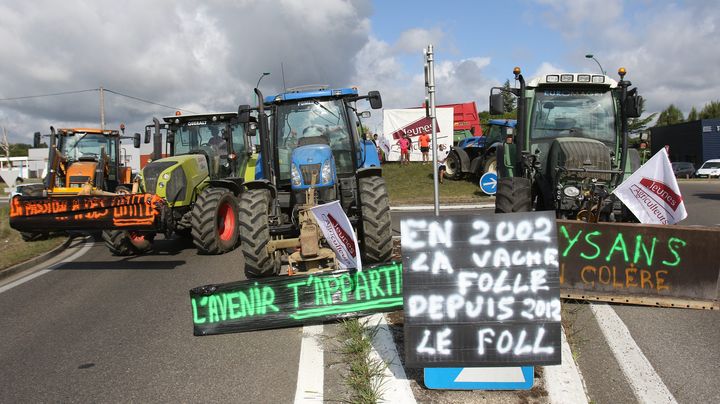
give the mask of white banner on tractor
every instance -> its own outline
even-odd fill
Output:
[[[339,201],[334,201],[329,203],[324,204],[313,207],[311,210],[329,245],[336,254],[339,265],[341,269],[354,268],[361,270],[361,263],[360,252],[358,242],[351,224],[348,218],[342,208]]]
[[[681,194],[665,148],[661,148],[657,153],[626,180],[617,187],[613,193],[631,210],[641,223],[652,224],[674,224],[686,218],[687,214]]]
[[[422,161],[422,154],[420,150],[419,135],[426,133],[431,136],[432,130],[431,120],[425,116],[425,108],[416,108],[412,109],[385,109],[383,117],[383,134],[379,138],[379,145],[384,152],[386,161],[400,161],[400,148],[398,141],[403,133],[407,133],[412,141],[412,148],[410,155],[410,161]],[[446,145],[446,151],[453,145],[454,108],[448,108],[436,108],[436,129],[437,143]],[[427,157],[432,161],[432,150]]]

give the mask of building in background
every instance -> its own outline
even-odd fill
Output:
[[[663,147],[669,144],[669,155],[672,162],[692,162],[696,169],[709,159],[720,159],[720,119],[704,119],[667,126],[651,128],[651,149],[653,155]]]

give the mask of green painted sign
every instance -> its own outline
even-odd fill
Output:
[[[389,264],[366,268],[361,271],[349,270],[316,273],[308,275],[285,276],[198,287],[190,291],[191,305],[195,335],[207,335],[296,326],[341,318],[401,309],[403,304],[402,293],[402,267],[400,263],[393,262]]]

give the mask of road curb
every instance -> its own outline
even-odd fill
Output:
[[[66,249],[75,237],[67,237],[65,242],[51,250],[40,255],[30,259],[26,261],[4,269],[0,270],[0,280],[4,279],[13,275],[19,272],[29,269],[50,257],[50,256],[58,254]]]

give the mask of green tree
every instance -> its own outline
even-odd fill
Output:
[[[720,118],[720,101],[711,101],[710,103],[706,104],[700,112],[700,119],[707,119]]]
[[[508,78],[503,85],[503,100],[504,110],[507,112],[513,112],[516,107],[516,100],[514,96],[510,92],[511,87],[510,86],[510,82]]]
[[[27,157],[29,152],[27,151],[33,146],[29,144],[19,143],[15,143],[17,144],[10,144],[10,156],[13,157]]]
[[[696,108],[693,106],[689,114],[688,113],[687,121],[694,121],[700,119]]]
[[[670,104],[666,109],[661,112],[659,116],[655,126],[667,126],[676,124],[681,123],[685,121],[682,113],[674,104]]]

